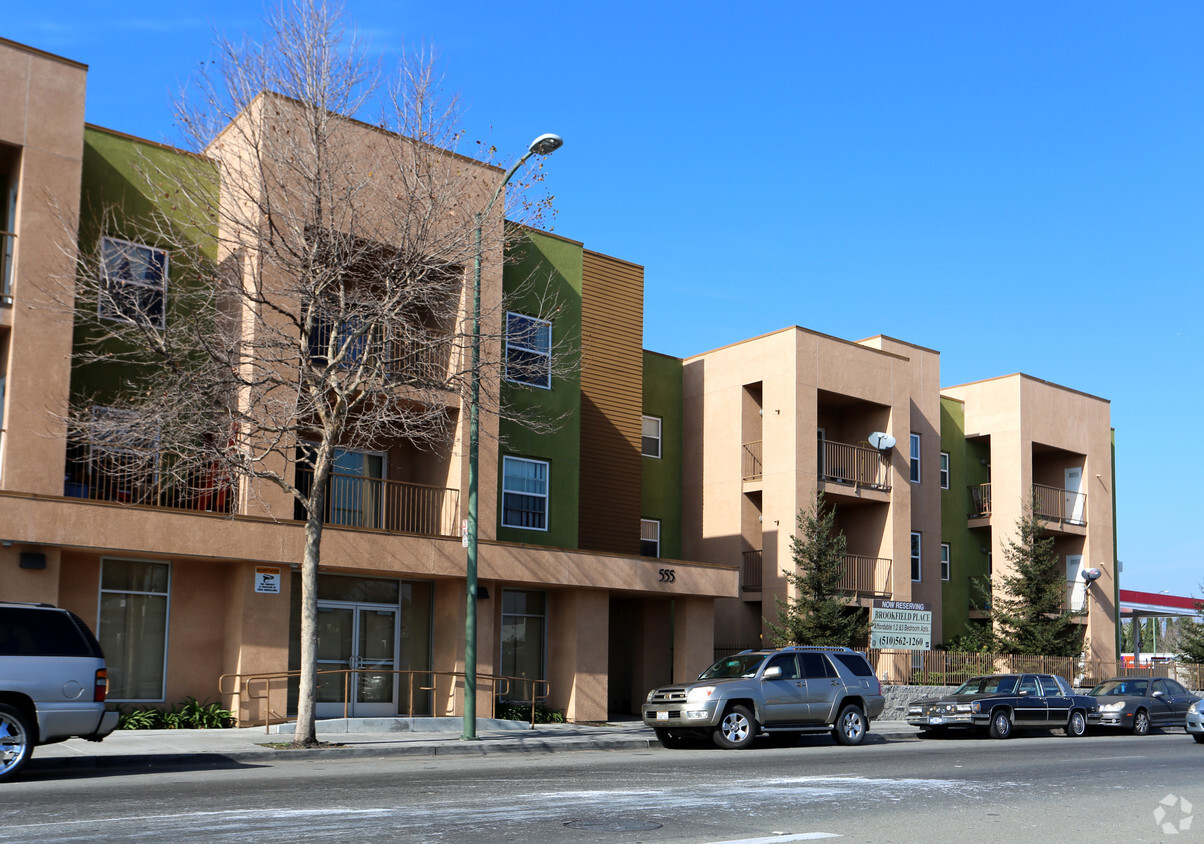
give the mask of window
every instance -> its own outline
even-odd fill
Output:
[[[508,527],[538,530],[548,530],[549,466],[548,462],[507,456],[503,458],[502,525]]]
[[[911,580],[915,582],[921,581],[921,533],[911,533]]]
[[[662,457],[662,421],[659,417],[642,416],[642,454],[647,457],[658,458]]]
[[[106,658],[110,683],[108,696],[110,700],[135,701],[163,701],[169,606],[170,567],[168,563],[112,559],[102,559],[98,637]]]
[[[545,679],[546,593],[537,591],[507,589],[502,591],[501,636],[501,675],[508,677],[523,678],[534,681]],[[530,700],[546,691],[539,683],[517,683],[510,686],[509,694],[514,700]]]
[[[940,544],[941,560],[941,579],[944,581],[950,581],[950,566],[951,552],[950,545],[946,543]]]
[[[940,452],[939,480],[941,489],[950,489],[950,455],[945,452]]]
[[[661,523],[657,520],[641,519],[641,536],[640,555],[648,557],[660,557],[660,535]]]
[[[919,434],[912,433],[910,436],[910,481],[914,483],[921,483],[920,459],[921,449],[921,439]]]
[[[101,292],[99,304],[99,315],[106,318],[130,322],[147,322],[162,329],[164,325],[164,303],[168,263],[167,253],[157,249],[108,237],[101,237]]]
[[[550,389],[551,385],[551,323],[524,315],[511,312],[507,314],[506,379],[513,382]]]

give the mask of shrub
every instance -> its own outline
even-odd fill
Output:
[[[531,703],[519,701],[499,701],[495,709],[495,717],[504,720],[531,721]],[[565,716],[562,711],[555,710],[541,702],[536,702],[535,707],[535,723],[545,724],[552,723],[565,723]]]
[[[235,721],[233,713],[216,703],[207,702],[203,703],[190,696],[181,703],[164,710],[156,707],[141,707],[128,710],[119,707],[120,715],[117,729],[211,729],[232,727]]]

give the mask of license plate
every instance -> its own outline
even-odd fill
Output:
[[[656,711],[656,720],[660,721],[665,720],[669,720],[669,712],[665,711]]]
[[[934,725],[938,725],[943,724],[945,720],[943,716],[933,716],[929,718],[929,724]]]

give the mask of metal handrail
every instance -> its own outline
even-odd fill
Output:
[[[268,702],[272,683],[281,680],[287,681],[301,676],[300,670],[251,674],[230,673],[219,675],[218,690],[219,695],[245,695],[248,700],[263,700],[265,734],[272,722],[281,723],[291,719],[271,712]],[[350,675],[363,673],[405,675],[409,677],[408,711],[412,714],[414,710],[415,675],[425,675],[427,685],[417,686],[417,692],[436,691],[435,680],[440,676],[463,680],[464,672],[411,669],[368,668],[319,669],[317,675],[343,675],[343,717],[348,718],[350,702]],[[503,675],[477,674],[478,683],[492,685],[490,717],[496,714],[496,702],[510,691],[511,684],[531,684],[531,708],[530,725],[534,728],[537,703],[546,701],[550,694],[549,681]],[[227,688],[229,679],[236,681],[234,688]],[[454,705],[449,717],[455,717]],[[543,689],[541,693],[536,693],[537,688]]]

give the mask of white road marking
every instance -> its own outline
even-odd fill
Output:
[[[778,835],[756,838],[711,842],[711,844],[778,844],[778,842],[788,842],[837,838],[844,837],[835,833],[814,832],[785,835]]]

